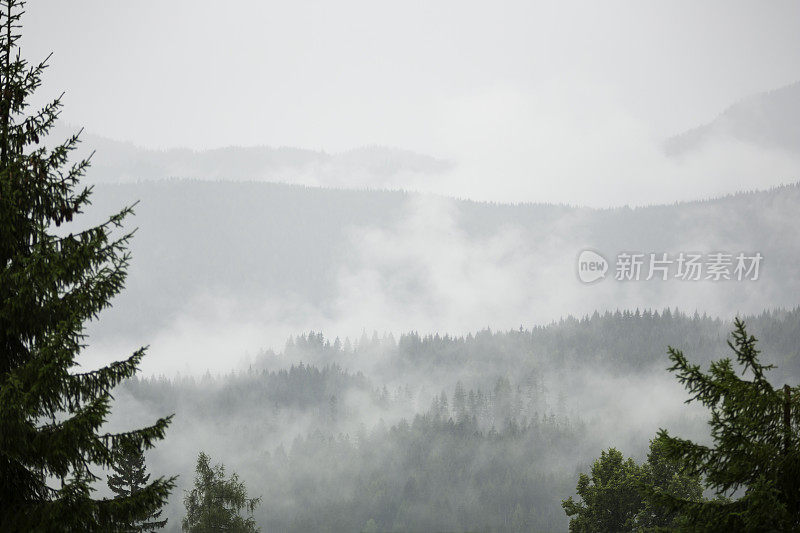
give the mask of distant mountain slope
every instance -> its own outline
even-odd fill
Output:
[[[727,316],[737,312],[757,312],[767,307],[800,305],[800,231],[795,218],[800,209],[800,186],[796,185],[699,202],[631,209],[598,210],[548,205],[508,205],[449,200],[399,192],[336,190],[262,183],[165,181],[97,185],[90,219],[138,199],[132,266],[126,289],[100,321],[94,332],[106,338],[121,337],[152,343],[156,335],[198,316],[204,333],[225,317],[238,323],[277,328],[280,343],[289,333],[313,329],[340,336],[377,329],[461,332],[486,326],[503,327],[551,321],[567,314],[590,313],[596,309],[676,307]],[[764,257],[759,281],[644,281],[614,281],[614,256],[623,251],[663,253],[696,252],[761,253]],[[597,249],[612,263],[606,279],[591,285],[581,284],[576,275],[576,256],[585,248]]]
[[[334,187],[366,187],[377,188],[402,184],[404,174],[433,175],[448,171],[454,166],[451,162],[411,151],[387,146],[367,146],[333,154],[322,151],[288,147],[255,146],[251,147],[228,147],[205,150],[195,150],[180,148],[161,150],[146,149],[127,142],[116,141],[86,132],[81,138],[84,143],[96,151],[92,159],[92,171],[88,178],[95,182],[112,183],[179,178],[211,180],[283,182]],[[61,124],[53,134],[53,139],[62,139],[75,131]]]
[[[668,139],[665,144],[665,150],[670,155],[676,156],[698,150],[708,143],[715,141],[733,140],[755,145],[762,148],[779,149],[800,156],[800,82],[771,91],[757,94],[732,105],[711,122]]]

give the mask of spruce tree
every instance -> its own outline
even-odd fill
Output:
[[[0,531],[122,531],[125,525],[163,506],[174,480],[157,479],[134,494],[111,499],[93,499],[92,493],[99,469],[112,467],[120,456],[122,442],[131,441],[144,450],[163,437],[170,418],[159,419],[153,426],[120,434],[105,433],[102,428],[110,412],[112,387],[135,374],[145,349],[140,349],[126,359],[93,371],[78,371],[76,358],[85,345],[84,322],[96,318],[123,287],[129,260],[127,246],[132,234],[121,230],[122,222],[133,211],[128,206],[97,226],[81,229],[73,219],[88,205],[91,189],[79,187],[79,181],[90,164],[87,160],[70,161],[80,139],[77,134],[51,149],[42,144],[61,110],[61,97],[30,113],[28,109],[29,100],[40,84],[47,60],[31,66],[21,57],[19,47],[23,1],[11,0],[0,2]]]
[[[128,497],[141,491],[147,484],[151,475],[147,473],[143,451],[132,442],[127,442],[122,446],[120,459],[112,468],[114,473],[108,476],[107,481],[108,487],[119,497]],[[127,531],[136,532],[151,532],[164,527],[168,519],[158,520],[163,511],[158,508],[142,519],[127,524]]]
[[[729,357],[712,363],[707,373],[689,362],[681,351],[670,347],[669,354],[673,364],[671,368],[690,393],[688,402],[699,401],[711,410],[710,428],[714,446],[703,445],[687,440],[669,436],[665,430],[659,431],[664,443],[663,453],[671,459],[683,463],[688,474],[702,476],[708,486],[721,496],[715,500],[698,502],[652,490],[650,496],[684,516],[687,522],[686,529],[701,531],[800,531],[800,441],[798,437],[798,387],[775,388],[767,379],[767,372],[775,367],[760,363],[755,337],[747,333],[744,323],[736,318],[732,341],[727,341],[742,372],[739,376]]]

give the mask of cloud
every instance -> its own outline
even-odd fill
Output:
[[[339,280],[339,299],[335,307],[339,315],[346,315],[353,326],[369,326],[381,330],[395,330],[399,327],[453,332],[473,330],[485,326],[489,317],[509,316],[527,305],[524,293],[519,290],[518,282],[533,271],[535,258],[527,254],[522,231],[511,226],[484,238],[472,239],[462,229],[456,207],[451,201],[443,198],[417,196],[408,201],[405,218],[397,225],[386,230],[366,227],[354,228],[350,236],[355,254],[350,266],[342,269]]]
[[[800,174],[800,159],[785,151],[760,147],[724,138],[714,140],[696,152],[681,158],[669,157],[663,149],[663,139],[656,135],[652,128],[599,83],[578,77],[550,81],[528,91],[502,84],[482,88],[443,103],[437,116],[438,150],[458,164],[454,170],[437,180],[414,184],[418,190],[481,200],[508,202],[526,201],[560,203],[598,207],[656,204],[705,198],[795,181]]]
[[[230,292],[225,289],[198,291],[184,306],[147,338],[151,348],[142,366],[145,374],[197,374],[240,368],[262,348],[281,349],[289,336],[312,330],[324,332],[325,336],[355,339],[372,332],[400,334],[411,331],[457,335],[484,329],[508,329],[544,324],[568,315],[579,316],[603,310],[676,307],[688,312],[698,310],[730,319],[737,312],[756,313],[766,306],[795,305],[790,292],[785,290],[784,269],[777,262],[782,244],[762,237],[781,227],[792,206],[772,203],[772,211],[757,216],[758,223],[743,233],[730,230],[742,223],[735,204],[697,204],[676,209],[672,222],[663,210],[604,212],[582,209],[551,209],[541,213],[518,208],[465,203],[431,195],[408,195],[400,214],[387,221],[357,223],[349,227],[334,256],[318,256],[333,272],[324,297],[272,294],[266,289]],[[615,281],[615,254],[632,246],[646,246],[638,252],[712,252],[765,252],[765,269],[759,282]],[[108,335],[91,344],[82,360],[89,368],[118,358],[138,347]],[[579,251],[593,247],[610,262],[607,277],[592,284],[580,283],[576,271]],[[380,361],[353,361],[351,369],[370,372]],[[646,223],[652,225],[645,229],[627,226]],[[519,209],[517,213],[503,213],[499,210]]]

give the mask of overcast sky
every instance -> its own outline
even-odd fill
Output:
[[[600,168],[598,180],[627,175],[612,189],[622,189],[643,173],[662,175],[670,170],[647,172],[657,164],[647,156],[620,165],[621,155],[648,151],[644,145],[708,121],[734,101],[753,93],[773,89],[800,79],[800,3],[793,1],[585,1],[338,1],[180,1],[38,0],[28,3],[23,53],[33,60],[55,51],[43,91],[53,96],[66,89],[64,120],[98,134],[151,147],[214,147],[230,145],[283,145],[338,151],[369,144],[397,146],[456,160],[472,170],[436,192],[504,200],[511,198],[590,201],[574,194],[584,186],[578,176]],[[533,175],[576,184],[550,195],[517,185]],[[493,167],[515,184],[486,190],[473,186]],[[658,200],[631,196],[631,202]]]

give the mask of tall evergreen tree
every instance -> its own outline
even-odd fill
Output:
[[[260,531],[252,515],[261,498],[248,498],[246,487],[235,472],[226,480],[224,464],[212,466],[210,459],[204,452],[200,452],[196,466],[195,487],[183,498],[187,513],[182,522],[182,530],[188,533],[211,533],[219,531],[225,531],[233,533],[256,533]],[[246,511],[249,516],[243,517],[241,511]]]
[[[664,443],[663,452],[667,457],[686,464],[688,474],[703,476],[707,485],[721,495],[736,496],[735,491],[742,489],[742,496],[736,499],[721,498],[712,501],[698,502],[653,490],[651,496],[685,516],[688,522],[687,529],[706,531],[800,531],[800,440],[798,436],[798,387],[774,388],[767,379],[767,372],[774,367],[760,363],[755,337],[747,333],[744,323],[737,317],[732,342],[728,342],[741,369],[741,378],[728,357],[712,363],[708,373],[701,372],[699,365],[691,364],[680,350],[668,348],[673,365],[671,369],[691,394],[689,401],[699,401],[711,410],[711,436],[715,445],[707,446],[671,436],[664,430],[659,431]]]
[[[142,450],[131,442],[126,442],[121,449],[121,456],[118,462],[112,466],[113,474],[108,476],[107,483],[110,489],[119,497],[128,497],[141,491],[148,483],[150,476],[146,471],[145,459]],[[167,524],[167,519],[158,520],[162,514],[162,509],[157,509],[142,519],[133,521],[127,525],[126,530],[132,532],[151,532],[162,528]]]
[[[140,349],[130,357],[94,371],[78,372],[76,357],[85,346],[84,323],[96,317],[123,288],[129,257],[126,247],[132,235],[119,229],[132,208],[125,208],[99,225],[81,230],[71,221],[89,204],[90,188],[79,188],[79,181],[88,167],[88,159],[69,163],[80,138],[76,134],[52,149],[41,144],[59,116],[60,98],[29,114],[28,101],[39,86],[47,60],[31,66],[22,58],[18,47],[24,2],[7,0],[0,3],[0,531],[120,531],[124,525],[163,506],[174,480],[157,479],[135,494],[111,499],[93,499],[92,484],[99,479],[92,470],[114,466],[123,441],[131,441],[146,449],[163,437],[170,418],[159,419],[153,426],[120,434],[103,433],[102,427],[110,411],[112,387],[135,373],[145,350]]]

